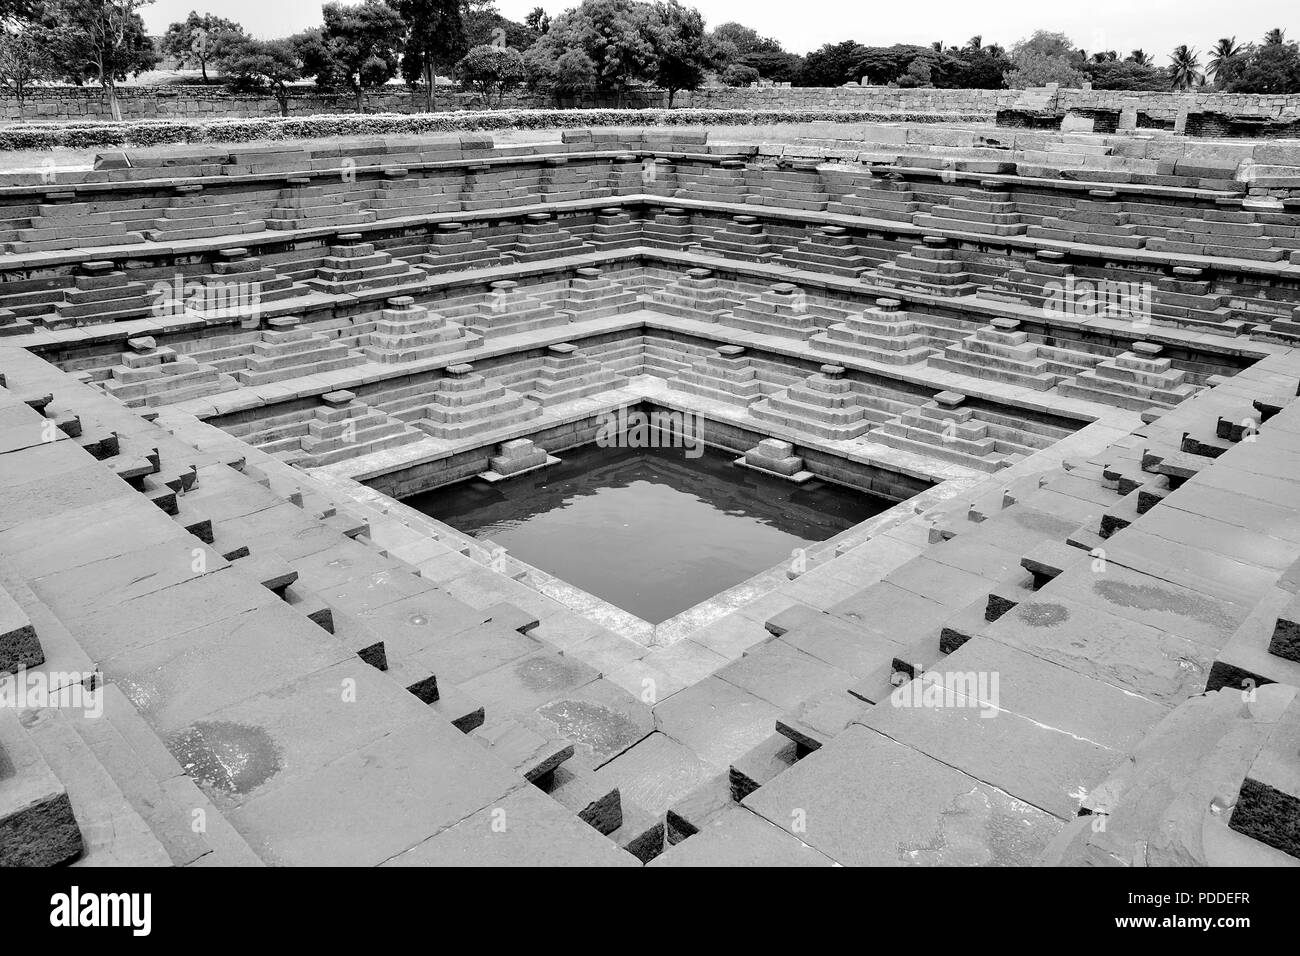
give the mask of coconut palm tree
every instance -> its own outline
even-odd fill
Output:
[[[1269,46],[1280,45],[1285,42],[1285,30],[1281,28],[1273,28],[1266,32],[1264,36],[1264,43]]]
[[[1210,51],[1211,57],[1207,64],[1206,75],[1211,76],[1216,76],[1235,58],[1243,53],[1243,48],[1234,37],[1219,39]]]
[[[1127,59],[1131,62],[1141,66],[1153,66],[1152,57],[1140,48],[1132,50]]]
[[[1196,85],[1200,72],[1200,66],[1199,55],[1184,43],[1175,48],[1170,58],[1171,62],[1170,70],[1173,90],[1187,91]]]

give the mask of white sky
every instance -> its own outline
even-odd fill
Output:
[[[803,54],[825,43],[853,39],[868,45],[889,45],[897,42],[927,44],[936,40],[959,45],[975,34],[1008,47],[1037,28],[1063,31],[1087,51],[1115,49],[1124,54],[1137,46],[1162,57],[1182,42],[1204,52],[1219,36],[1236,35],[1240,41],[1260,38],[1267,29],[1281,25],[1291,39],[1300,39],[1300,15],[1293,0],[1083,0],[1079,2],[1043,0],[922,0],[909,4],[862,0],[684,0],[702,11],[710,27],[734,19],[781,41],[787,50]],[[161,34],[170,22],[183,19],[190,9],[216,13],[240,22],[254,35],[265,38],[286,35],[319,23],[320,0],[156,0],[143,14],[151,33]],[[554,15],[576,4],[568,0],[498,0],[499,11],[517,21],[538,4]]]

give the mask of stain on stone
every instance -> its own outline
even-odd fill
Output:
[[[1147,611],[1164,611],[1182,616],[1191,617],[1217,627],[1225,628],[1234,626],[1235,622],[1225,613],[1221,605],[1201,595],[1190,592],[1177,593],[1148,584],[1139,585],[1112,579],[1104,579],[1093,582],[1094,591],[1110,603],[1129,608]]]
[[[623,750],[642,736],[642,730],[623,713],[592,701],[566,699],[554,701],[538,709],[538,714],[555,725],[558,735],[574,742],[588,746],[596,754],[603,755]]]
[[[939,815],[937,830],[928,842],[898,843],[898,859],[905,866],[1022,866],[1035,859],[1041,851],[1041,837],[1029,816],[1038,812],[1027,804],[994,796],[978,787],[955,796]]]
[[[520,681],[529,689],[541,691],[552,687],[563,686],[576,675],[579,669],[560,659],[545,655],[526,658],[516,665],[515,672]]]
[[[1069,619],[1070,615],[1069,611],[1064,605],[1053,603],[1036,603],[1031,602],[1020,604],[1015,610],[1020,620],[1033,627],[1052,627],[1063,623]]]
[[[1048,513],[1023,508],[1007,511],[1018,524],[1027,529],[1041,532],[1055,538],[1064,538],[1078,527],[1078,523],[1069,521]]]
[[[221,721],[196,723],[170,736],[166,746],[188,775],[203,785],[228,794],[247,794],[263,784],[281,769],[281,754],[271,737],[263,727]]]

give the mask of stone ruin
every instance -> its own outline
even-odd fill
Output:
[[[1224,150],[1168,133],[1159,159],[1135,135],[1026,130],[995,145],[986,130],[827,125],[824,139],[727,143],[699,130],[565,130],[550,141],[498,149],[483,135],[334,146],[208,147],[196,157],[132,154],[130,165],[4,176],[0,304],[0,865],[703,865],[1294,864],[1300,856],[1300,535],[1297,531],[1300,343],[1300,154],[1262,144],[1252,173]],[[645,404],[694,412],[742,470],[852,485],[898,504],[734,594],[657,627],[594,611],[590,597],[409,508],[399,498],[478,475],[502,487],[590,440],[593,420]],[[356,703],[338,704],[340,681],[357,686]],[[512,821],[503,835],[487,835],[496,811]]]

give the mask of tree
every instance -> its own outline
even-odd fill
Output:
[[[1079,87],[1084,81],[1084,75],[1079,71],[1080,57],[1069,38],[1063,33],[1038,30],[1028,38],[1022,40],[1013,45],[1010,58],[1013,69],[1007,76],[1007,85],[1012,88],[1026,88],[1055,83],[1064,87]]]
[[[245,37],[224,46],[214,63],[235,89],[243,91],[268,90],[274,95],[282,116],[289,116],[287,85],[302,78],[302,68],[292,42],[287,38],[265,41]]]
[[[839,86],[858,79],[857,68],[868,49],[854,41],[844,41],[837,44],[827,44],[807,56],[795,82],[800,86],[828,87]]]
[[[724,84],[730,87],[745,87],[760,80],[760,73],[752,67],[739,63],[734,63],[724,69],[721,78]]]
[[[1239,77],[1246,64],[1246,58],[1251,51],[1237,42],[1235,37],[1219,39],[1210,51],[1210,58],[1207,64],[1206,75],[1214,78],[1216,87],[1222,89]]]
[[[497,101],[500,106],[506,92],[524,79],[526,71],[523,54],[512,48],[503,46],[481,45],[472,48],[456,67],[456,72],[461,81],[477,88],[484,96],[490,107],[493,92],[497,92]]]
[[[557,58],[552,50],[537,44],[524,53],[526,81],[532,91],[546,91],[552,94],[558,102],[565,98],[593,91],[597,88],[597,65],[582,49],[565,49]]]
[[[5,25],[0,30],[0,85],[12,95],[20,108],[24,105],[26,95],[32,83],[48,75],[48,54],[40,32],[21,22],[15,22],[14,26]]]
[[[401,67],[403,78],[409,83],[422,82],[425,94],[425,107],[427,111],[433,111],[437,70],[440,66],[447,70],[468,52],[469,44],[459,0],[397,0],[397,10],[407,26]]]
[[[1184,43],[1175,48],[1170,58],[1170,79],[1172,87],[1175,91],[1188,91],[1196,85],[1200,76],[1200,66],[1199,55]]]
[[[1154,66],[1151,56],[1143,50],[1139,48],[1132,51],[1126,59],[1127,62],[1131,62],[1141,66]]]
[[[248,36],[243,27],[234,21],[210,13],[200,14],[192,10],[185,21],[170,24],[160,43],[162,52],[177,59],[180,66],[197,65],[200,69],[203,84],[208,82],[207,65],[221,55],[221,48]]]
[[[155,66],[156,55],[139,12],[150,0],[49,0],[44,4],[40,23],[52,71],[79,85],[87,81],[97,82],[106,94],[113,119],[121,121],[121,113],[116,84]]]
[[[1266,41],[1262,46],[1251,46],[1226,87],[1228,92],[1241,93],[1274,94],[1278,95],[1300,92],[1300,50],[1295,42],[1270,43]]]
[[[681,7],[676,0],[660,0],[653,5],[648,22],[649,35],[656,57],[655,80],[668,94],[668,108],[672,108],[676,92],[683,90],[696,90],[703,81],[706,70],[714,68],[720,61],[718,49],[706,34],[703,18],[697,9]]]
[[[530,76],[533,83],[544,83],[560,96],[564,90],[575,92],[590,89],[602,95],[615,95],[620,105],[628,87],[633,83],[652,79],[658,66],[656,50],[650,36],[648,5],[626,0],[583,0],[580,6],[567,10],[553,21],[550,29],[529,51]],[[564,64],[580,72],[568,76]]]
[[[1282,45],[1285,41],[1285,30],[1281,28],[1273,28],[1266,32],[1263,43],[1267,46],[1273,46]]]
[[[359,4],[347,7],[335,2],[326,3],[321,10],[325,25],[294,37],[294,46],[305,74],[315,76],[318,85],[327,88],[345,88],[354,94],[357,112],[364,112],[364,94],[367,89],[383,86],[397,74],[407,26],[399,14],[383,0],[364,0]]]
[[[1080,64],[1079,68],[1082,74],[1091,82],[1094,89],[1101,90],[1146,91],[1163,91],[1169,88],[1170,78],[1167,70],[1127,60],[1105,60],[1103,61]]]
[[[539,6],[532,9],[526,17],[524,23],[526,27],[538,35],[543,35],[549,31],[551,20],[545,9]]]

